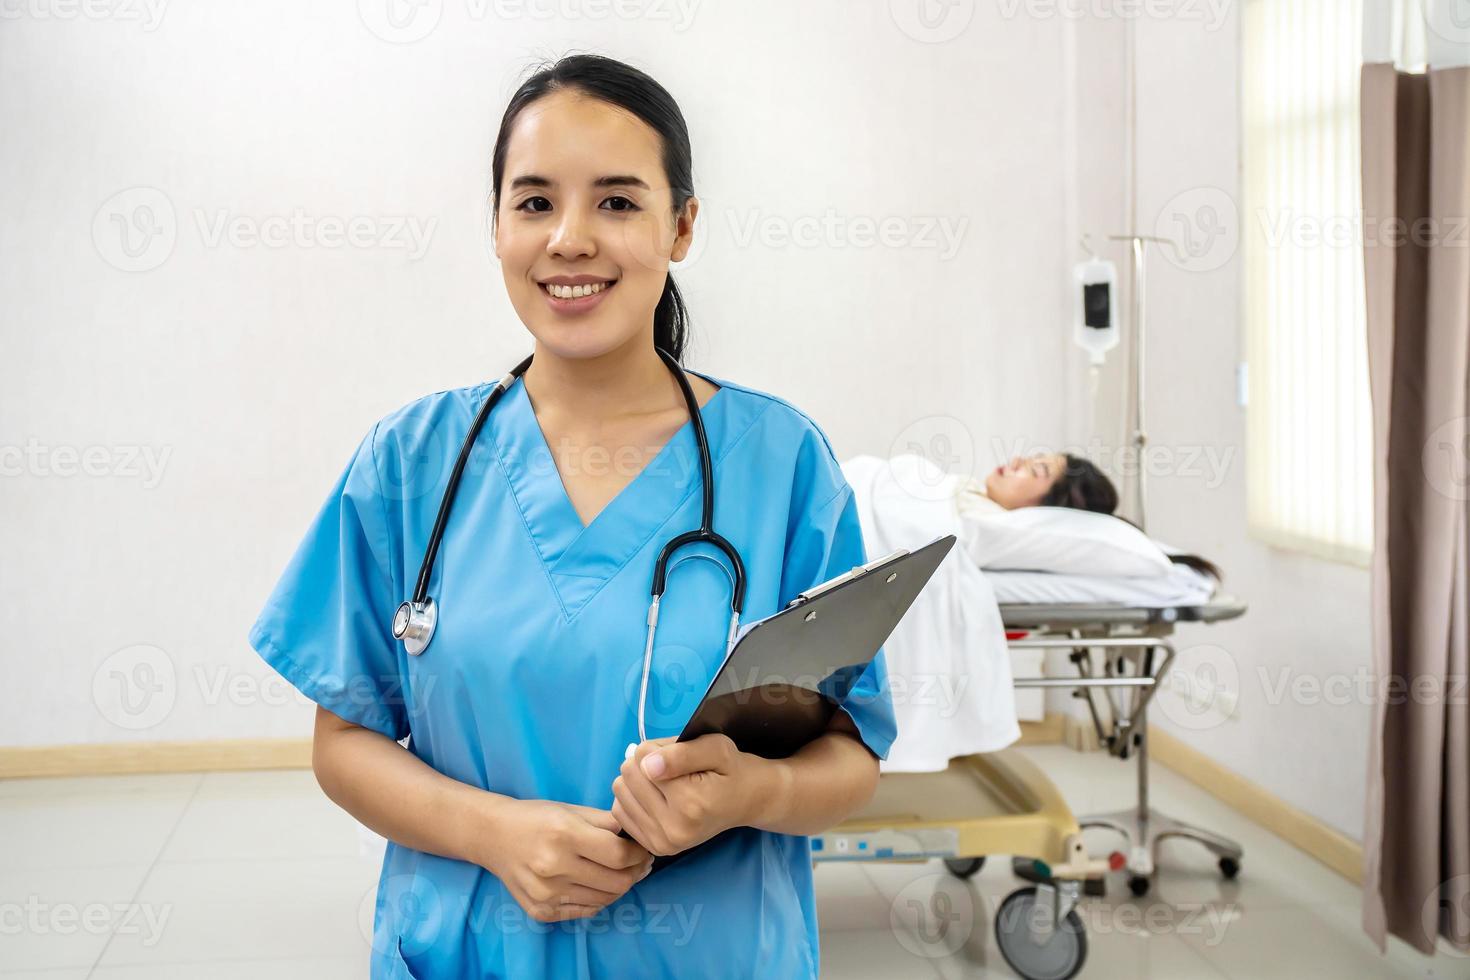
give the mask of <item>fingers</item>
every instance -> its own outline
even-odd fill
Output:
[[[587,822],[600,829],[616,834],[621,828],[616,820],[608,810],[574,804],[563,804],[570,810]]]
[[[533,919],[546,923],[565,921],[593,916],[601,909],[599,908],[569,905],[533,905],[527,911]]]
[[[652,864],[652,855],[627,869],[613,870],[587,859],[577,858],[565,877],[568,881],[606,896],[604,905],[623,894],[646,875]]]
[[[608,869],[621,870],[637,867],[649,859],[650,853],[635,840],[628,840],[616,835],[625,826],[611,811],[595,811],[605,816],[606,828],[599,826],[589,828],[587,833],[577,834],[573,842],[573,852],[582,858]]]
[[[653,780],[666,780],[703,771],[729,773],[738,751],[732,740],[722,734],[709,734],[687,742],[671,744],[661,746],[651,742],[640,745],[634,759],[640,763],[641,771]]]
[[[614,796],[622,805],[627,817],[638,827],[640,832],[633,835],[657,854],[668,854],[678,850],[668,835],[671,814],[669,804],[661,788],[643,773],[636,758],[623,763],[620,774],[613,784]]]
[[[560,903],[586,907],[598,908],[606,906],[622,895],[628,889],[620,888],[610,891],[589,885],[576,874],[553,879],[549,883],[557,895],[557,899]]]
[[[614,811],[633,837],[652,854],[668,854],[673,853],[657,819],[650,815],[634,797],[620,776],[614,783],[615,804]]]

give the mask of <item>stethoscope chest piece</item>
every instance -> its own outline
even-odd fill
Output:
[[[437,622],[437,605],[431,596],[420,603],[412,600],[402,602],[396,610],[392,625],[392,636],[404,643],[406,651],[411,655],[419,655],[427,648],[433,636]]]

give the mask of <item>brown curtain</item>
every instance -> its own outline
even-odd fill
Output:
[[[1470,67],[1405,73],[1388,64],[1368,64],[1362,71],[1362,154],[1368,347],[1374,423],[1375,547],[1372,572],[1374,665],[1379,681],[1370,743],[1364,847],[1363,926],[1381,947],[1389,933],[1428,953],[1442,934],[1454,948],[1470,952],[1470,715],[1465,684],[1470,670],[1470,437],[1465,424],[1470,405],[1470,229]]]

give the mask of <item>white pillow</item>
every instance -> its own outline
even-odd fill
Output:
[[[980,568],[1037,571],[1094,576],[1147,578],[1167,576],[1174,566],[1162,549],[1143,532],[1121,519],[1105,514],[1064,507],[1026,507],[962,517],[964,547]]]

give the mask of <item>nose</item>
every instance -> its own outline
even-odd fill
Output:
[[[1023,457],[1017,456],[1012,458],[1008,466],[1008,470],[1017,470],[1023,465]]]
[[[589,257],[595,255],[596,249],[588,224],[581,215],[579,208],[573,206],[565,208],[562,212],[560,221],[556,223],[547,246],[548,255],[561,259],[576,257]]]

